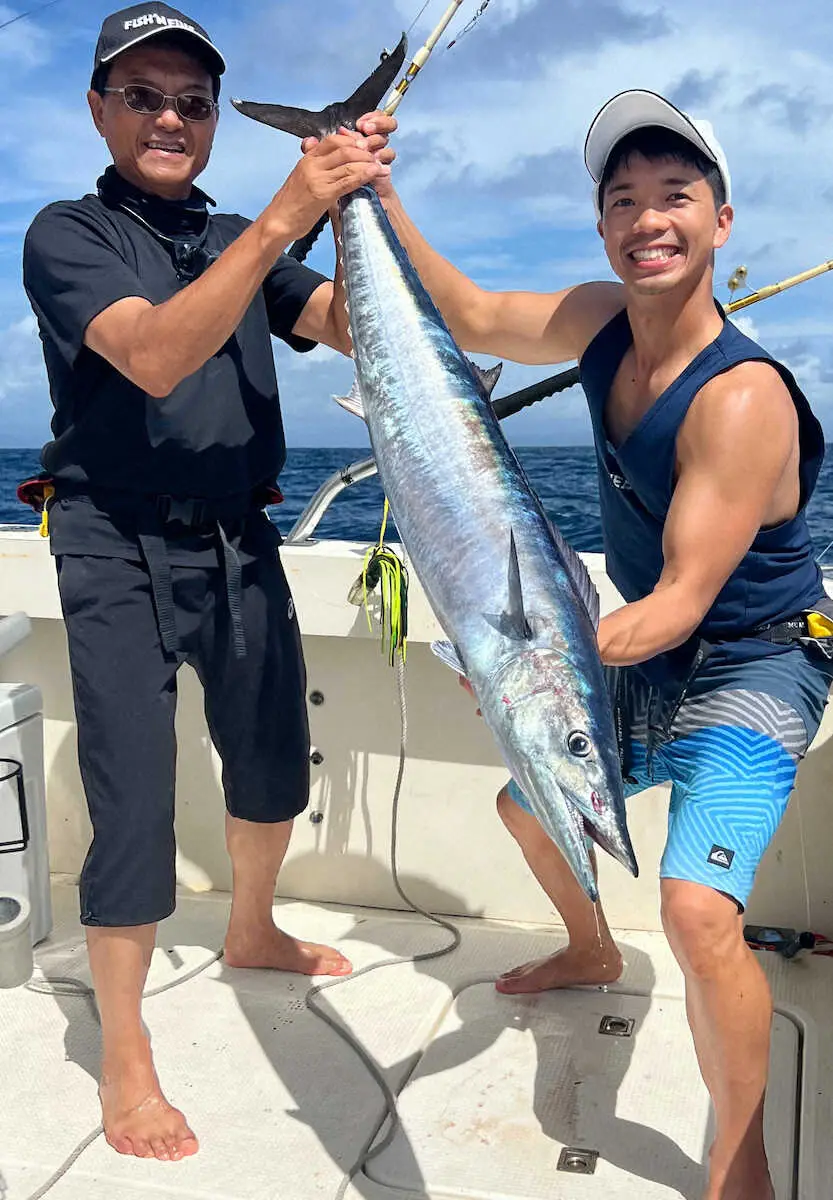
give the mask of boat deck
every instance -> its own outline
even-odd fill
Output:
[[[144,1003],[160,1075],[170,1100],[184,1109],[202,1144],[198,1156],[177,1164],[122,1158],[98,1136],[48,1192],[49,1200],[359,1200],[536,1200],[701,1199],[711,1117],[685,1022],[681,976],[661,934],[634,931],[618,934],[627,966],[623,979],[609,989],[579,989],[524,998],[500,997],[490,983],[499,971],[555,949],[560,931],[464,918],[461,947],[442,959],[390,966],[326,991],[318,1001],[368,1049],[399,1098],[402,1126],[390,1146],[349,1182],[349,1171],[384,1124],[385,1104],[378,1088],[353,1050],[305,1006],[309,981],[300,976],[228,969],[221,961]],[[98,1028],[90,999],[20,989],[0,993],[0,1198],[29,1200],[97,1125]],[[766,1134],[779,1200],[829,1200],[833,1166],[833,1031],[830,1024],[833,959],[806,955],[791,962],[763,953],[777,1008]],[[293,934],[338,945],[358,968],[394,956],[412,956],[447,944],[448,934],[417,917],[375,909],[350,909],[288,901],[278,904],[278,921]],[[229,897],[218,893],[181,896],[176,914],[161,927],[148,988],[174,981],[208,960],[222,944]],[[59,880],[54,884],[55,932],[37,951],[36,979],[70,976],[89,982],[74,885]],[[613,1018],[612,1037],[599,1032],[604,1017]]]

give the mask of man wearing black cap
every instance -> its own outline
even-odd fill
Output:
[[[593,425],[607,571],[627,603],[599,622],[598,642],[616,712],[625,792],[631,796],[657,783],[671,783],[667,842],[660,867],[663,926],[685,978],[686,1008],[716,1120],[705,1200],[774,1200],[762,1130],[772,1008],[766,977],[744,941],[742,916],[758,865],[787,805],[798,764],[819,726],[833,672],[833,625],[805,516],[825,451],[822,430],[791,373],[730,322],[714,300],[714,256],[732,231],[731,184],[726,158],[708,122],[694,120],[654,93],[635,89],[612,98],[596,116],[586,140],[585,161],[594,183],[596,217],[610,265],[621,282],[593,282],[549,294],[484,292],[435,253],[413,226],[387,180],[379,188],[388,213],[422,278],[464,349],[534,364],[578,360]],[[498,811],[568,929],[568,947],[500,976],[497,990],[511,994],[614,982],[624,966],[601,911],[590,902],[536,819],[518,784],[511,780],[498,796]]]
[[[119,1152],[168,1160],[194,1154],[198,1140],[161,1092],[141,1018],[141,997],[159,922],[174,910],[174,718],[177,668],[190,661],[203,681],[208,726],[221,757],[234,888],[225,952],[226,965],[331,974],[348,974],[351,964],[333,949],[296,941],[276,928],[271,917],[275,883],[295,816],[307,805],[309,752],[304,669],[294,607],[277,553],[278,535],[262,508],[279,497],[275,482],[285,455],[270,333],[304,353],[320,341],[348,353],[347,318],[330,282],[282,253],[343,195],[389,171],[385,136],[327,138],[300,162],[256,221],[208,211],[213,202],[193,184],[210,157],[224,60],[203,27],[164,3],[146,3],[115,13],[102,24],[88,97],[93,119],[113,158],[94,195],[49,206],[37,216],[26,237],[23,279],[38,319],[55,410],[52,441],[44,448],[44,488],[69,645],[79,735],[79,758],[95,836],[81,878],[81,906],[103,1035],[101,1096],[105,1137]]]

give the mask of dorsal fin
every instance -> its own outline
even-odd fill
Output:
[[[510,533],[510,548],[508,570],[508,594],[507,605],[501,616],[501,631],[505,636],[519,640],[529,640],[532,636],[532,630],[525,614],[518,556],[513,529]]]
[[[586,567],[576,551],[570,546],[552,521],[548,519],[549,527],[561,557],[581,599],[584,604],[594,628],[598,628],[600,612],[600,603],[598,593]]]
[[[500,362],[489,368],[481,367],[470,359],[466,359],[471,370],[482,386],[487,397],[490,398],[499,378],[503,368],[503,363]]]

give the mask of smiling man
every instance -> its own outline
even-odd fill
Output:
[[[733,217],[727,161],[709,123],[692,120],[653,92],[632,91],[615,96],[597,115],[587,136],[585,160],[594,182],[598,229],[619,284],[595,282],[547,295],[484,292],[434,252],[413,226],[387,180],[380,189],[390,217],[459,342],[466,348],[537,365],[578,359],[593,422],[607,571],[628,603],[602,620],[597,637],[621,731],[622,766],[629,795],[661,782],[672,783],[667,844],[660,868],[663,924],[685,978],[687,1008],[698,1058],[717,1115],[706,1200],[768,1200],[773,1196],[763,1139],[763,1111],[772,1009],[765,977],[743,940],[742,915],[758,864],[784,812],[799,761],[818,728],[831,679],[829,611],[804,514],[823,459],[823,432],[789,371],[727,321],[713,298],[714,254],[729,238]],[[512,782],[498,796],[499,812],[567,926],[570,945],[551,957],[519,967],[497,981],[505,994],[614,981],[622,972],[622,960],[615,942]]]
[[[55,411],[52,440],[43,451],[50,529],[68,638],[78,727],[79,759],[95,836],[81,878],[81,906],[103,1036],[101,1095],[105,1136],[118,1152],[174,1160],[197,1152],[196,1136],[161,1091],[141,1015],[141,998],[159,922],[173,911],[175,876],[174,807],[176,672],[188,660],[203,682],[209,731],[222,760],[233,893],[224,960],[228,967],[268,967],[311,974],[346,974],[351,966],[336,950],[295,940],[274,926],[272,914],[275,885],[295,817],[307,805],[309,749],[304,668],[294,607],[277,552],[279,536],[262,509],[274,500],[285,450],[270,334],[303,353],[320,341],[347,353],[346,315],[331,282],[282,253],[340,196],[388,172],[385,138],[330,137],[302,160],[256,220],[208,211],[214,202],[193,184],[208,162],[217,123],[222,57],[201,25],[163,3],[146,3],[110,15],[101,26],[88,100],[93,119],[113,158],[92,195],[51,205],[33,220],[24,248],[24,282],[38,320]]]

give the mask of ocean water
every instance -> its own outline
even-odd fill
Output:
[[[602,549],[592,449],[586,448],[558,448],[536,447],[518,450],[518,454],[545,507],[564,534],[578,549],[590,551]],[[349,464],[367,457],[370,450],[355,448],[290,449],[279,481],[286,501],[268,511],[283,533],[288,532],[316,490],[327,477]],[[373,477],[352,486],[337,497],[316,530],[315,537],[370,542],[377,540],[382,513],[383,494],[377,478]],[[40,519],[16,498],[16,484],[40,470],[38,450],[0,450],[0,523],[36,525]]]
[[[570,543],[579,551],[600,552],[602,545],[593,450],[588,447],[532,447],[515,449],[546,510]],[[363,448],[290,449],[280,481],[286,502],[269,510],[271,517],[286,534],[318,487],[330,474],[369,455]],[[376,477],[354,485],[336,498],[316,530],[315,537],[372,542],[378,537],[384,495]],[[0,523],[36,525],[39,518],[16,498],[17,482],[40,471],[38,450],[0,450]],[[833,560],[833,549],[827,549],[833,540],[833,454],[829,453],[808,509],[808,520],[817,551],[827,561]]]

